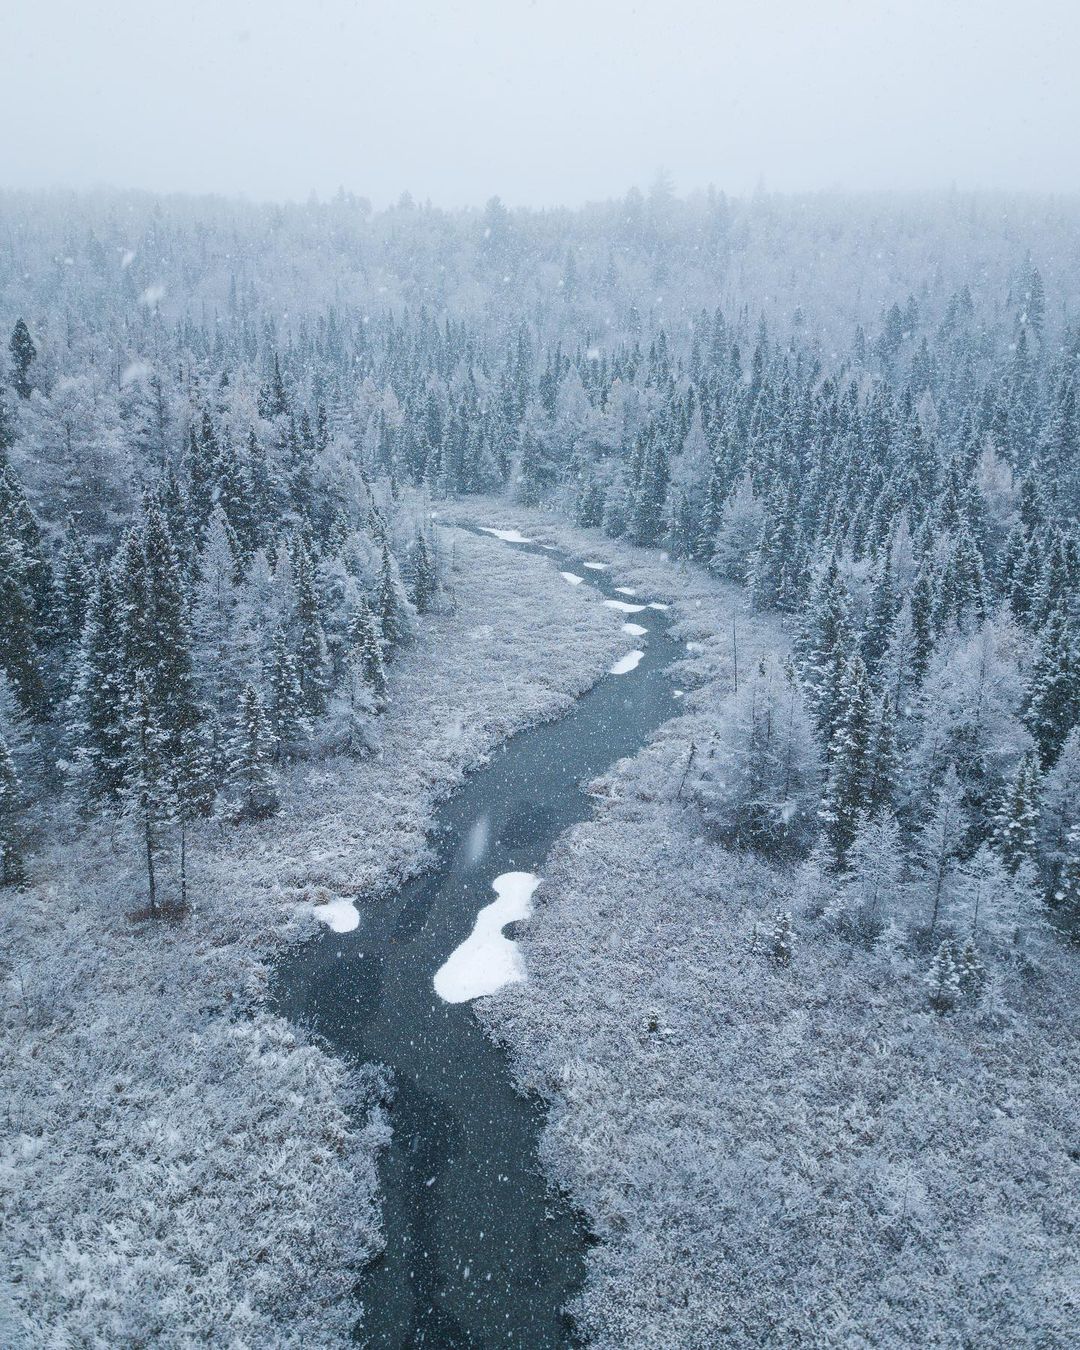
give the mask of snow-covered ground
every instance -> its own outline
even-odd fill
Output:
[[[235,829],[209,824],[189,840],[190,892],[197,908],[184,922],[131,923],[142,894],[138,852],[120,830],[70,836],[57,821],[54,846],[31,862],[31,888],[5,902],[0,1033],[0,1088],[6,1127],[0,1146],[0,1325],[5,1345],[333,1345],[346,1343],[356,1318],[355,1269],[380,1248],[374,1157],[387,1135],[378,1075],[347,1069],[263,1007],[268,964],[280,942],[312,931],[319,918],[350,925],[365,902],[424,866],[431,809],[506,735],[526,724],[554,716],[604,673],[626,643],[619,624],[588,586],[569,590],[550,563],[496,540],[455,533],[454,614],[425,621],[419,644],[391,666],[391,702],[377,759],[303,763],[285,785],[283,811],[272,822]]]
[[[486,1026],[512,1049],[522,1088],[538,1091],[550,1104],[541,1153],[546,1172],[581,1205],[600,1241],[589,1250],[587,1284],[574,1309],[583,1337],[598,1347],[905,1345],[1069,1346],[1075,1342],[1075,1083],[1079,1072],[1074,955],[1048,940],[998,976],[997,996],[977,1013],[941,1019],[926,1006],[925,957],[887,943],[869,949],[798,913],[792,964],[778,968],[761,953],[758,936],[780,910],[796,909],[791,872],[727,850],[706,836],[696,809],[680,793],[691,744],[710,745],[733,681],[732,623],[737,625],[739,670],[788,645],[781,623],[747,616],[740,592],[636,550],[604,541],[620,577],[668,598],[688,654],[676,670],[686,689],[681,710],[640,754],[620,764],[596,787],[597,818],[568,830],[546,861],[533,917],[520,939],[530,978],[477,1005]],[[592,538],[537,512],[519,516],[522,527],[585,552]]]
[[[535,874],[517,871],[505,873],[495,878],[492,886],[498,898],[480,910],[471,935],[453,951],[434,977],[434,990],[445,1002],[458,1003],[494,993],[507,984],[526,980],[526,971],[517,942],[504,936],[503,929],[510,923],[527,920],[532,912],[532,896],[540,880]]]

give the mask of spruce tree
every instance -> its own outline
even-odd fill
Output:
[[[946,939],[939,947],[927,976],[928,1000],[931,1008],[941,1016],[954,1011],[960,1002],[962,992],[960,976],[953,944]]]
[[[22,788],[4,735],[0,729],[0,885],[6,886],[22,884],[27,877],[23,859],[22,818],[24,803]]]
[[[963,846],[967,825],[960,782],[954,765],[949,764],[942,782],[935,795],[929,818],[917,837],[915,853],[928,903],[928,929],[930,936],[935,932],[945,903],[950,897],[955,877],[957,859]]]
[[[25,321],[20,317],[15,323],[9,345],[12,367],[12,385],[17,395],[22,399],[29,399],[32,389],[30,369],[38,353]]]
[[[280,626],[274,634],[269,658],[268,681],[269,690],[268,715],[273,738],[275,758],[279,760],[291,758],[301,750],[310,733],[310,729],[299,671],[296,661],[289,649],[286,631]]]
[[[325,709],[327,688],[327,651],[312,560],[302,536],[296,536],[293,549],[293,562],[296,603],[295,619],[296,633],[296,661],[304,707],[308,715],[317,716]]]
[[[413,590],[412,599],[418,614],[424,614],[430,611],[436,595],[438,584],[434,551],[425,536],[423,531],[418,528],[412,551]]]
[[[1025,722],[1036,741],[1043,770],[1051,768],[1070,731],[1080,720],[1080,653],[1063,603],[1054,608],[1042,632],[1027,684]]]
[[[350,622],[348,635],[353,660],[370,689],[376,713],[384,711],[387,703],[387,679],[382,651],[382,645],[375,617],[362,598]]]
[[[254,686],[248,682],[242,690],[236,728],[230,747],[227,777],[227,792],[232,805],[235,818],[239,820],[260,820],[275,814],[280,806],[277,778],[273,768],[274,748],[273,732],[258,693]]]
[[[1011,784],[997,814],[995,822],[995,846],[1011,875],[1015,874],[1023,862],[1033,862],[1036,854],[1039,813],[1040,776],[1036,752],[1030,752],[1021,759]]]
[[[166,829],[175,822],[177,806],[173,782],[169,771],[166,735],[158,720],[146,676],[140,672],[136,677],[128,731],[129,743],[126,754],[128,774],[124,795],[125,811],[136,827],[146,866],[149,912],[152,916],[158,913],[158,856]]]
[[[92,591],[74,668],[73,687],[68,709],[67,737],[73,749],[76,776],[84,807],[100,801],[117,801],[124,783],[127,739],[126,724],[126,682],[123,671],[120,626],[121,609],[112,567],[101,565]]]
[[[874,719],[869,682],[865,666],[860,656],[855,656],[848,665],[841,691],[836,729],[830,742],[829,769],[820,814],[833,866],[840,872],[846,866],[848,852],[856,834],[860,818],[868,808],[867,788],[871,767]]]
[[[394,562],[388,546],[384,539],[382,547],[381,567],[376,606],[386,653],[389,654],[404,641],[407,631],[400,600]]]

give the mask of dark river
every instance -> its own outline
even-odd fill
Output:
[[[504,744],[435,814],[436,865],[388,898],[359,905],[360,925],[348,934],[326,931],[289,953],[275,971],[275,1005],[283,1014],[312,1024],[340,1057],[352,1062],[380,1061],[392,1069],[396,1092],[391,1114],[393,1140],[380,1165],[386,1250],[361,1278],[365,1340],[378,1347],[548,1347],[574,1344],[563,1309],[584,1278],[585,1231],[567,1203],[547,1186],[536,1159],[543,1107],[513,1090],[506,1053],[485,1037],[468,1003],[446,1004],[434,991],[432,978],[451,952],[471,934],[478,911],[495,899],[491,881],[506,871],[542,872],[545,858],[560,833],[592,812],[582,786],[619,758],[637,752],[657,726],[678,710],[664,669],[683,652],[667,634],[669,614],[649,608],[611,618],[645,626],[647,636],[626,635],[626,650],[643,649],[646,656],[627,674],[605,676],[560,719],[521,732]],[[620,596],[616,572],[590,570],[579,560],[530,545],[492,543],[541,554],[614,600],[643,604],[650,595]]]

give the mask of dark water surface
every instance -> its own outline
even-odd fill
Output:
[[[434,838],[439,856],[433,868],[387,899],[359,904],[360,926],[349,934],[323,933],[287,954],[275,972],[275,1005],[288,1017],[307,1020],[348,1062],[381,1062],[392,1068],[396,1090],[391,1116],[393,1139],[380,1165],[386,1250],[361,1278],[365,1340],[387,1347],[555,1347],[574,1343],[562,1310],[584,1277],[585,1230],[565,1202],[549,1190],[536,1160],[543,1108],[513,1090],[506,1053],[485,1037],[468,1003],[446,1004],[433,992],[433,976],[452,951],[471,933],[478,910],[496,898],[490,883],[506,870],[539,871],[559,833],[592,813],[583,785],[621,757],[636,752],[676,708],[664,669],[683,652],[667,634],[669,614],[649,609],[617,618],[647,627],[647,637],[626,636],[626,650],[643,649],[646,655],[632,673],[604,677],[560,719],[515,735],[437,811]],[[534,546],[502,544],[545,556],[612,599],[641,603],[651,596],[619,597],[615,571],[591,571],[575,559]],[[475,842],[485,820],[488,846],[478,857]]]

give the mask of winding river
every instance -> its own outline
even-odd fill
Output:
[[[359,927],[348,933],[324,932],[289,953],[274,972],[277,1009],[313,1025],[338,1055],[352,1062],[378,1061],[392,1068],[396,1091],[391,1114],[393,1138],[380,1163],[386,1250],[362,1277],[359,1292],[365,1306],[364,1341],[384,1347],[556,1347],[575,1343],[563,1309],[582,1281],[587,1232],[563,1198],[550,1190],[536,1160],[543,1106],[513,1089],[507,1054],[483,1033],[467,1002],[444,1002],[434,989],[434,975],[472,931],[479,911],[496,898],[491,883],[507,872],[543,873],[544,860],[560,832],[592,813],[584,785],[619,758],[636,752],[677,707],[664,669],[683,652],[668,632],[668,615],[642,597],[621,594],[615,573],[526,542],[492,543],[544,554],[555,567],[619,605],[643,605],[640,611],[615,610],[612,619],[646,628],[646,634],[627,632],[627,652],[644,651],[642,659],[620,662],[560,718],[512,736],[435,814],[436,864],[389,898],[361,906]]]

